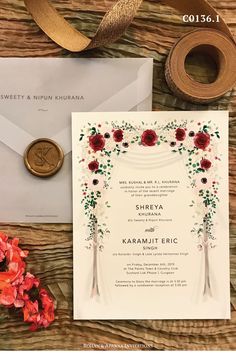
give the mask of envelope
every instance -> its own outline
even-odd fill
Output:
[[[0,194],[1,198],[0,209],[0,222],[67,223],[72,222],[72,189],[71,144],[71,112],[76,111],[143,111],[152,109],[152,81],[153,63],[152,59],[58,59],[30,58],[24,59],[9,58],[0,60],[0,153]],[[50,138],[59,144],[63,150],[65,156],[63,165],[59,172],[50,178],[41,178],[33,175],[26,169],[23,158],[25,150],[30,143],[39,138]]]

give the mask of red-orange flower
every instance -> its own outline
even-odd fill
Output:
[[[1,292],[0,297],[0,304],[8,307],[13,305],[16,299],[17,295],[17,291],[15,286],[7,285],[9,286],[5,286]]]
[[[22,276],[25,271],[25,262],[22,260],[27,257],[29,251],[24,251],[18,247],[19,240],[16,238],[8,241],[8,237],[4,234],[0,232],[0,241],[1,259],[1,263],[4,263],[5,269],[1,272],[0,270],[0,292],[5,286],[14,282],[18,279],[22,277]]]
[[[20,241],[17,239],[9,240],[5,234],[0,233],[0,305],[7,307],[22,309],[22,314],[23,312],[25,322],[31,323],[31,331],[41,327],[48,327],[54,320],[54,304],[53,300],[45,289],[40,289],[40,280],[30,273],[25,273],[25,263],[23,260],[27,257],[28,253],[27,251],[23,251],[18,245]]]
[[[42,304],[43,310],[41,314],[41,318],[43,326],[46,327],[49,325],[53,322],[55,318],[54,309],[54,303],[52,299],[46,290],[42,288],[40,291],[40,297]]]
[[[27,300],[23,309],[24,321],[27,322],[32,323],[30,322],[36,323],[39,318],[38,312],[39,310],[38,301],[34,301],[34,302],[30,300]]]
[[[41,327],[47,328],[54,320],[55,319],[54,308],[54,304],[52,298],[51,298],[46,290],[42,288],[39,293],[39,298],[35,301],[27,300],[23,309],[24,319],[25,322],[31,323],[30,330],[34,331]]]

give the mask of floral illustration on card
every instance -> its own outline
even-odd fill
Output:
[[[214,218],[219,200],[218,191],[220,182],[217,171],[221,158],[217,150],[217,144],[220,139],[220,133],[218,128],[212,121],[200,122],[193,120],[178,120],[173,119],[161,126],[158,121],[137,123],[124,121],[120,123],[116,121],[92,123],[88,123],[81,131],[79,137],[79,143],[83,145],[83,155],[78,158],[84,172],[81,187],[83,195],[81,202],[88,221],[88,235],[87,240],[88,248],[102,251],[105,237],[109,236],[110,232],[104,217],[105,208],[110,208],[109,202],[104,200],[104,191],[109,188],[114,164],[114,157],[129,153],[130,147],[137,145],[145,149],[156,147],[157,155],[159,147],[164,144],[173,154],[183,156],[189,180],[189,187],[193,189],[195,196],[189,206],[195,210],[195,218],[191,232],[196,237],[199,250],[204,250],[206,246],[211,248],[215,247],[214,227],[215,223]]]

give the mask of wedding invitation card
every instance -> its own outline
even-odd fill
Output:
[[[143,112],[115,113],[73,113],[72,119],[73,161],[73,211],[74,233],[74,319],[230,319],[229,239],[228,186],[228,113],[223,111],[197,112]]]
[[[71,111],[148,111],[152,109],[152,90],[153,60],[144,58],[136,59],[110,59],[102,58],[92,59],[70,58],[2,58],[0,62],[0,152],[0,194],[4,203],[0,203],[0,222],[17,222],[72,223],[72,217],[71,126]],[[24,154],[28,146],[37,139],[50,138],[62,148],[64,156],[64,161],[60,171],[49,178],[41,178],[32,174],[25,168],[24,159]],[[45,144],[35,147],[35,153],[31,158],[33,164],[39,169],[47,170],[56,165],[55,161],[51,161],[54,151],[51,145]]]

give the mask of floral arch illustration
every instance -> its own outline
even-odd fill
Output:
[[[139,124],[127,122],[107,121],[95,124],[89,123],[81,130],[79,138],[80,144],[83,144],[83,156],[79,157],[79,162],[82,166],[84,173],[81,183],[83,197],[81,201],[88,223],[89,235],[86,239],[88,243],[88,249],[93,249],[94,255],[94,261],[92,295],[99,295],[97,275],[97,252],[103,249],[105,236],[109,234],[109,230],[105,222],[99,216],[99,210],[103,207],[111,207],[107,201],[101,206],[103,191],[109,188],[109,183],[112,177],[112,172],[114,164],[113,157],[128,153],[130,147],[136,144],[146,149],[156,146],[157,150],[161,144],[165,144],[173,154],[183,155],[189,179],[196,196],[189,207],[195,207],[196,213],[200,216],[193,226],[191,232],[197,239],[197,247],[206,253],[206,264],[208,260],[208,248],[215,247],[214,227],[215,223],[214,218],[219,200],[218,193],[220,181],[217,173],[218,165],[221,160],[217,147],[220,136],[219,129],[212,121],[200,122],[193,120],[180,120],[173,119],[161,126],[157,121],[151,122],[143,122]],[[206,271],[204,291],[210,293],[209,268],[207,264]]]

